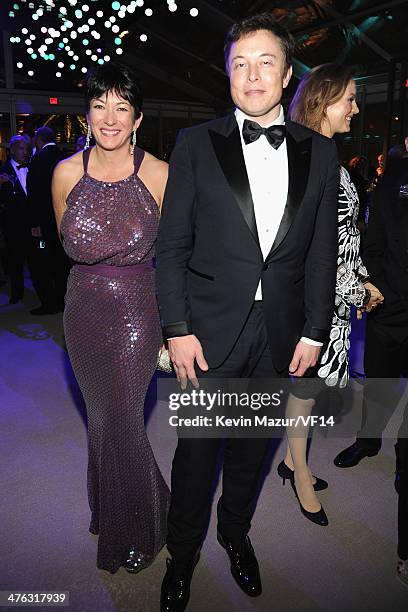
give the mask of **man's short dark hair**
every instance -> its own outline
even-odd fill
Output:
[[[35,137],[35,138],[39,138],[43,144],[47,144],[53,142],[55,142],[55,134],[53,130],[49,127],[47,126],[42,126],[36,130]]]
[[[288,70],[292,63],[295,46],[295,41],[293,37],[283,26],[278,23],[270,11],[259,14],[242,19],[238,22],[234,23],[227,34],[224,45],[224,55],[225,65],[228,66],[228,60],[232,44],[236,42],[243,37],[260,30],[266,30],[270,32],[279,39],[280,44],[285,58],[285,72]]]
[[[86,83],[85,94],[85,98],[87,106],[87,111],[89,111],[91,100],[100,98],[111,92],[116,94],[128,102],[134,109],[136,118],[140,117],[143,103],[143,94],[141,85],[136,74],[131,68],[111,62],[109,62],[93,70],[88,76]]]

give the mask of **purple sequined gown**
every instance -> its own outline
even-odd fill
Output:
[[[99,534],[97,564],[98,568],[116,572],[133,546],[149,564],[165,543],[166,519],[169,500],[169,491],[157,466],[144,428],[144,402],[147,389],[156,367],[161,341],[159,317],[155,296],[155,278],[152,260],[159,219],[158,207],[149,191],[137,175],[144,153],[141,149],[135,149],[135,170],[133,175],[118,182],[109,183],[93,179],[87,172],[90,148],[83,153],[84,174],[67,198],[67,208],[61,223],[64,248],[75,264],[69,276],[64,317],[65,338],[72,365],[86,403],[88,420],[88,497],[92,515],[90,532]]]

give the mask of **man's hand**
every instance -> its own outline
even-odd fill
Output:
[[[37,238],[41,238],[42,236],[42,234],[40,226],[36,226],[38,227],[32,227],[31,229],[31,233],[33,237]]]
[[[358,320],[361,320],[364,312],[371,312],[372,309],[377,307],[378,305],[383,303],[384,297],[378,289],[370,282],[363,283],[365,288],[369,289],[371,296],[369,301],[366,305],[362,307],[357,309],[356,315]]]
[[[302,341],[299,341],[296,346],[292,360],[289,366],[289,373],[294,376],[301,377],[306,373],[307,369],[316,365],[320,353],[321,347],[308,344]]]
[[[180,383],[182,390],[186,389],[188,378],[196,389],[199,386],[194,367],[194,361],[196,361],[199,368],[204,371],[208,371],[208,365],[204,357],[201,344],[195,335],[189,335],[169,340],[168,343],[170,357],[174,367],[177,379]]]
[[[384,301],[384,297],[378,289],[372,284],[372,283],[368,282],[364,284],[364,287],[370,291],[371,296],[369,302],[365,306],[365,312],[369,312],[379,304],[380,304]]]

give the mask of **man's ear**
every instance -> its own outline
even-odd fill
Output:
[[[292,76],[292,66],[289,66],[289,67],[284,77],[283,82],[283,88],[286,88],[288,85]]]

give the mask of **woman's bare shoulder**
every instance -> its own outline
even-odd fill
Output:
[[[68,193],[82,176],[84,172],[83,168],[82,151],[80,151],[65,159],[58,163],[54,170],[53,179],[54,185],[59,187],[62,191]]]
[[[153,155],[145,151],[144,164],[146,168],[153,172],[167,175],[168,171],[168,163],[159,159]]]
[[[54,172],[56,172],[61,178],[67,175],[72,175],[72,174],[80,171],[83,172],[83,164],[82,151],[79,151],[71,156],[59,162],[56,167]]]

